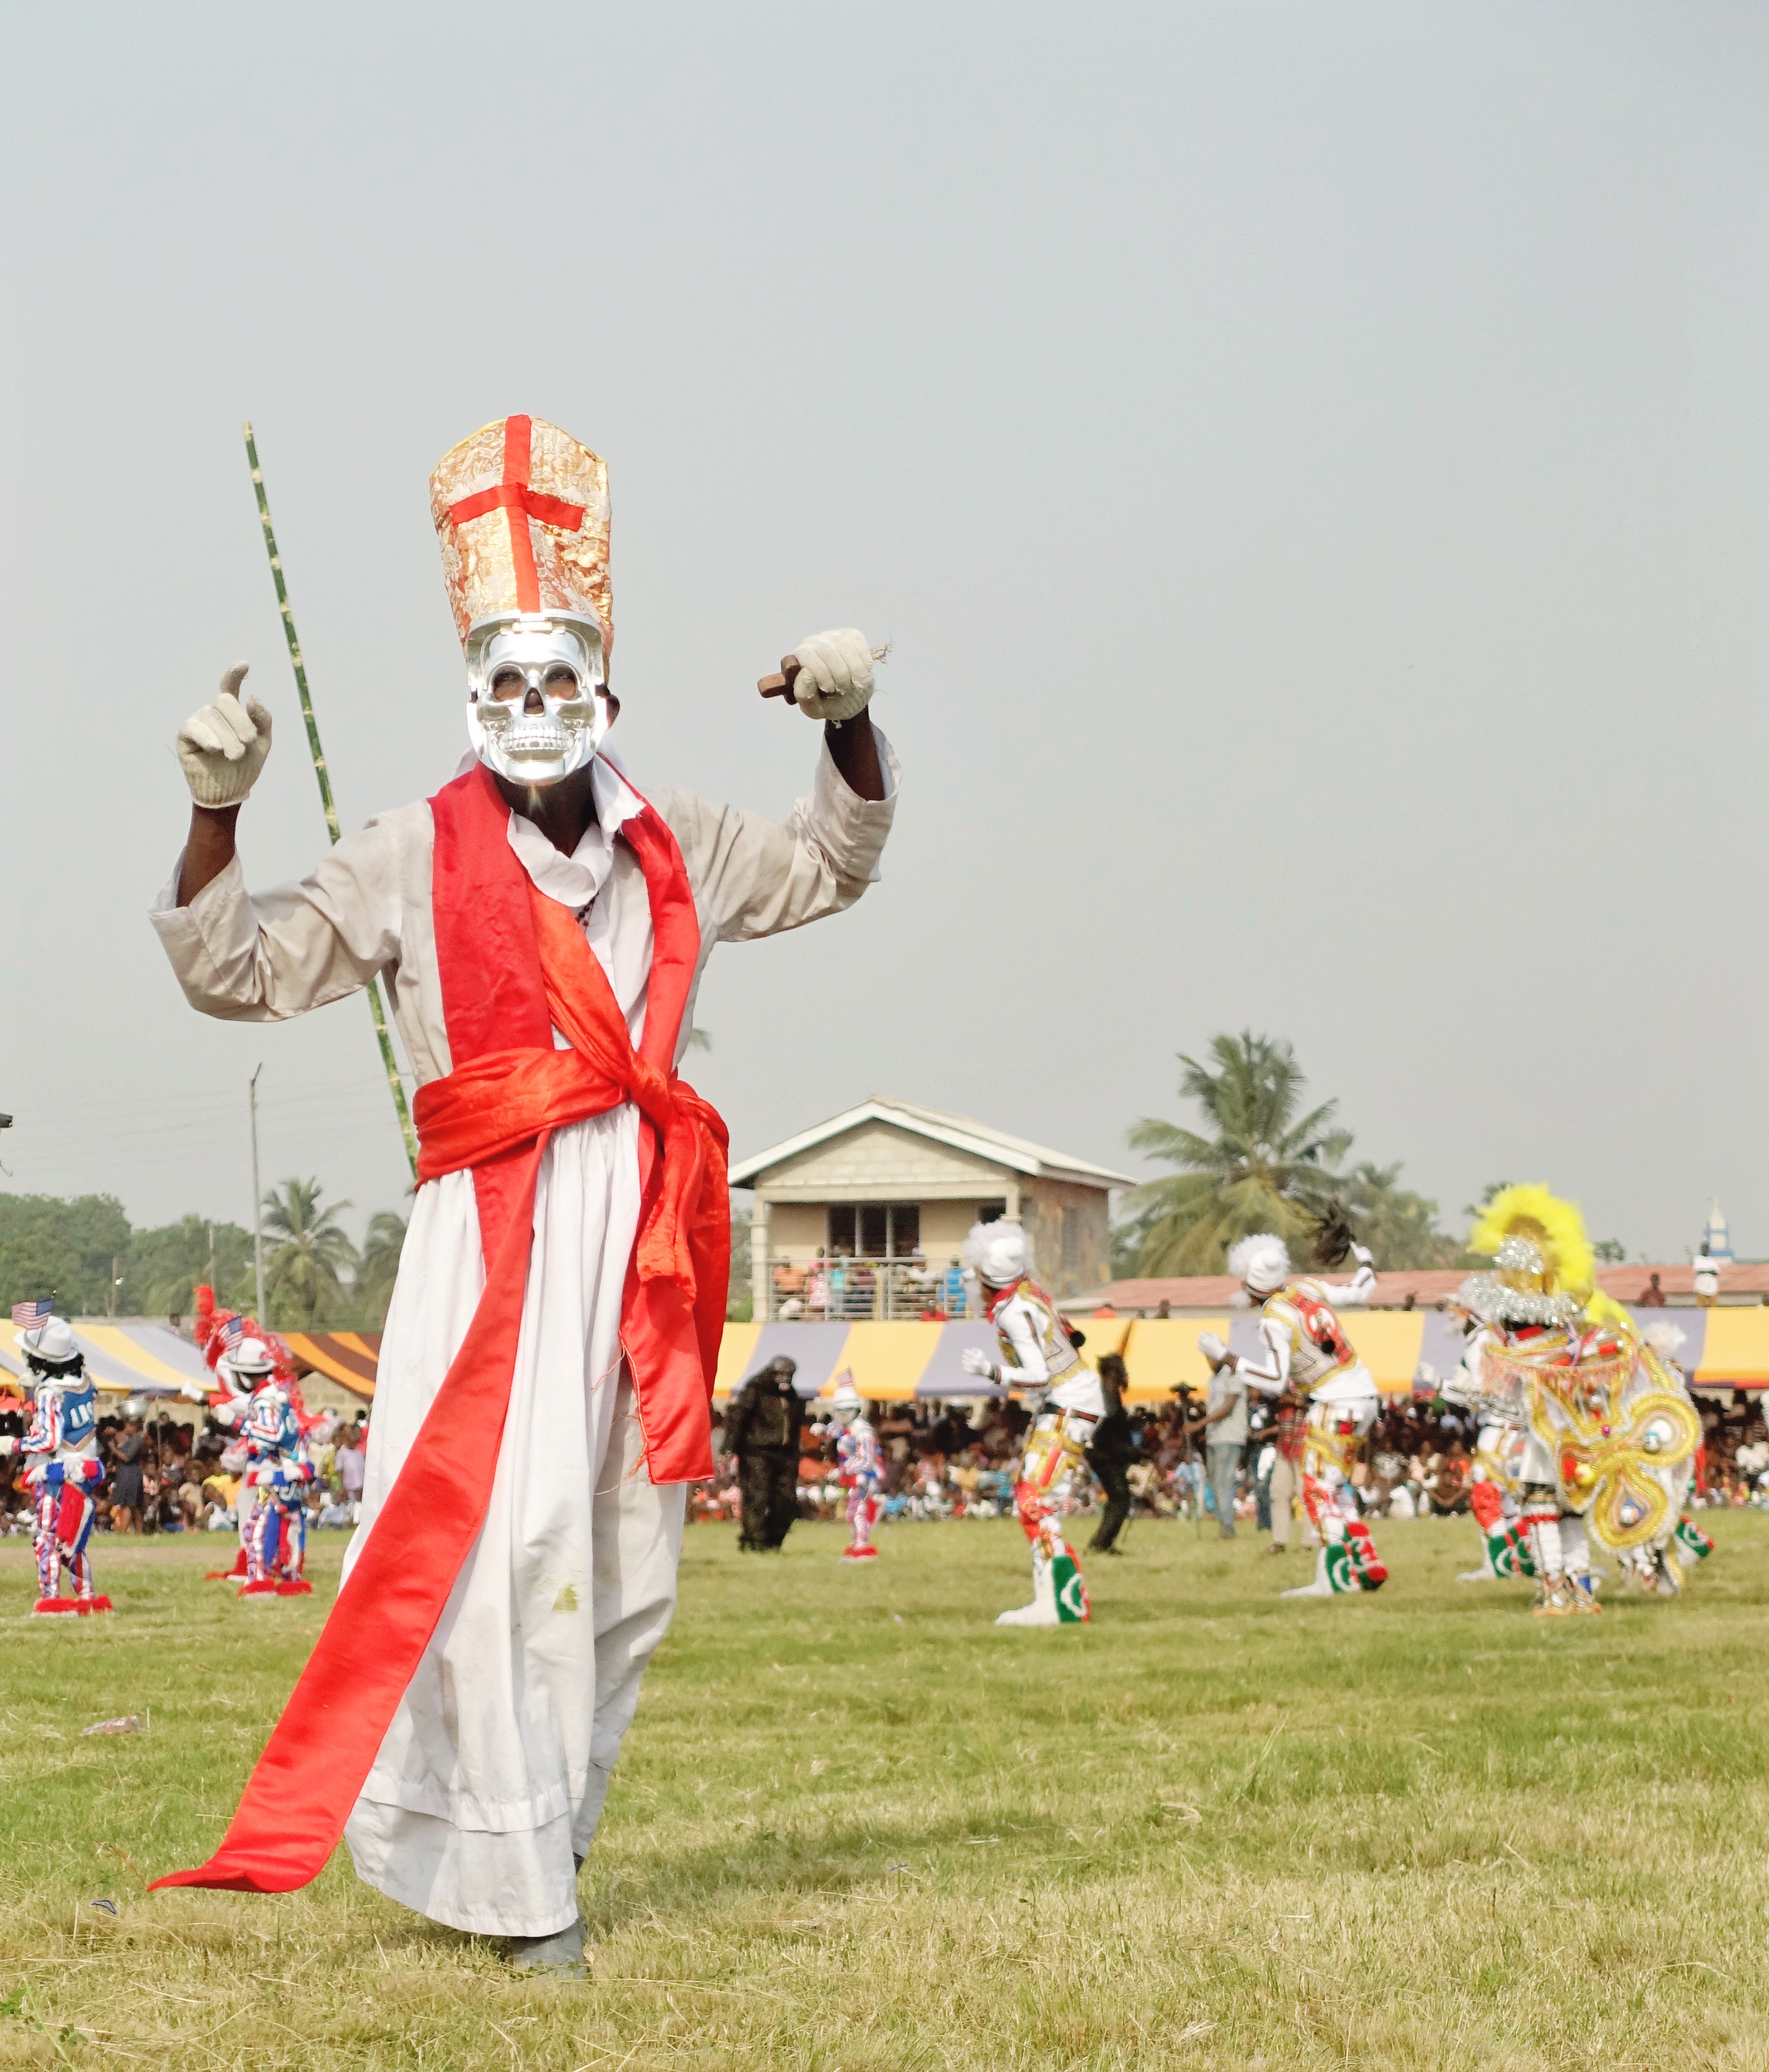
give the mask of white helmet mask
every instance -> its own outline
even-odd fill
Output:
[[[557,783],[591,762],[611,722],[601,627],[594,619],[569,612],[504,614],[477,622],[469,629],[465,646],[470,689],[467,723],[473,752],[493,773],[530,787],[542,787]]]

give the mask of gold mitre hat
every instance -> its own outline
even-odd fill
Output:
[[[432,513],[441,545],[445,583],[459,634],[464,644],[470,627],[492,618],[548,610],[578,615],[599,623],[604,656],[612,644],[611,594],[608,568],[610,515],[605,463],[601,458],[545,420],[513,416],[484,426],[443,456],[430,477]]]

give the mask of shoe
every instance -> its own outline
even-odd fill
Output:
[[[107,1595],[95,1595],[90,1597],[74,1600],[77,1610],[81,1615],[109,1613],[113,1610],[112,1601]]]
[[[282,1580],[276,1584],[277,1594],[280,1597],[296,1597],[313,1594],[313,1586],[303,1578]]]
[[[1287,1543],[1280,1543],[1273,1542],[1267,1550],[1269,1556],[1281,1557],[1286,1556],[1290,1550]]]
[[[1459,1582],[1470,1583],[1495,1579],[1492,1570],[1488,1568],[1483,1567],[1476,1569],[1458,1572],[1455,1579]]]
[[[1280,1593],[1280,1599],[1329,1598],[1336,1594],[1328,1580],[1323,1577],[1319,1576],[1307,1585],[1292,1588]]]
[[[562,1930],[545,1937],[511,1937],[508,1960],[513,1969],[539,1973],[561,1979],[583,1979],[587,1975],[585,1959],[585,1926],[580,1916]]]
[[[59,1614],[76,1614],[78,1608],[78,1600],[58,1597],[55,1598],[39,1598],[34,1605],[32,1616],[49,1616]]]
[[[1054,1601],[1040,1597],[1024,1606],[1001,1614],[994,1622],[999,1626],[1037,1627],[1054,1626],[1062,1623]]]
[[[1532,1608],[1532,1616],[1539,1618],[1557,1618],[1573,1615],[1576,1610],[1569,1586],[1562,1578],[1543,1584],[1537,1601]]]
[[[869,1544],[863,1547],[850,1546],[843,1550],[839,1558],[845,1561],[866,1561],[878,1560],[878,1554],[876,1548]]]
[[[278,1585],[273,1579],[265,1578],[258,1581],[249,1581],[236,1593],[239,1600],[261,1598],[278,1594]]]

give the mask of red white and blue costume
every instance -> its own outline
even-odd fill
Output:
[[[15,1342],[27,1359],[35,1384],[32,1420],[22,1440],[0,1441],[6,1451],[15,1450],[29,1462],[23,1478],[35,1496],[34,1544],[40,1586],[35,1615],[105,1613],[112,1610],[110,1598],[96,1594],[88,1548],[105,1472],[97,1447],[95,1394],[72,1334],[64,1320],[51,1317],[40,1326],[17,1333]],[[64,1568],[74,1588],[71,1598],[60,1595]]]
[[[241,1598],[311,1594],[311,1586],[303,1577],[306,1523],[305,1498],[315,1478],[292,1393],[278,1378],[268,1350],[261,1341],[247,1338],[228,1363],[242,1376],[260,1376],[240,1429],[246,1462],[244,1484],[256,1497],[245,1540],[249,1577],[239,1593]]]
[[[846,1494],[846,1515],[851,1538],[841,1558],[850,1561],[876,1560],[878,1552],[870,1537],[883,1505],[880,1493],[884,1475],[884,1464],[875,1429],[864,1413],[864,1406],[850,1377],[845,1376],[837,1388],[831,1408],[840,1427],[837,1443],[838,1482]]]

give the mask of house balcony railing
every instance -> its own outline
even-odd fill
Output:
[[[768,1260],[767,1318],[771,1321],[914,1321],[936,1312],[957,1318],[966,1314],[964,1294],[949,1284],[949,1268],[936,1268],[913,1258],[847,1257],[811,1265],[781,1257]]]

